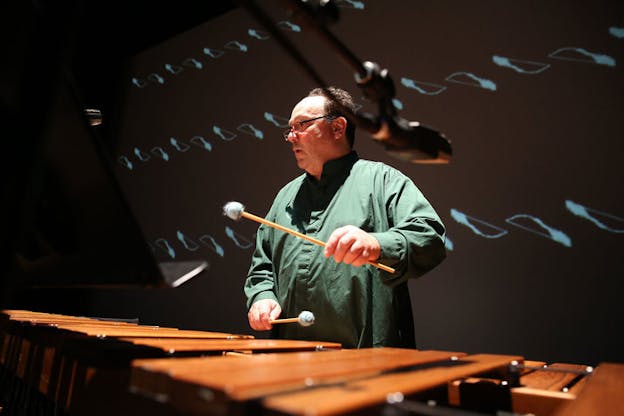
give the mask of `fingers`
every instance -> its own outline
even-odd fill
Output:
[[[332,256],[336,262],[341,262],[356,266],[360,266],[378,258],[380,253],[380,245],[376,238],[355,226],[346,226],[337,229],[332,233],[326,245],[324,253],[326,257]]]
[[[258,331],[269,330],[272,328],[270,321],[278,318],[281,313],[281,308],[277,302],[271,299],[263,299],[254,303],[249,310],[248,315],[248,320],[251,328]]]

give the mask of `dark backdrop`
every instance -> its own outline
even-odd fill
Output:
[[[622,303],[624,208],[621,195],[623,150],[621,120],[624,92],[624,15],[621,1],[450,1],[341,1],[341,20],[330,29],[362,60],[373,60],[389,70],[395,82],[400,115],[442,131],[453,144],[454,156],[450,165],[413,165],[391,158],[363,132],[359,132],[355,148],[362,158],[385,161],[409,175],[433,204],[448,228],[448,259],[431,273],[410,283],[419,348],[516,354],[532,359],[588,363],[624,360]],[[258,23],[243,10],[234,8],[186,31],[114,56],[104,65],[76,69],[93,97],[100,97],[106,121],[100,129],[120,183],[156,257],[165,260],[201,257],[210,263],[210,270],[176,290],[106,290],[83,292],[79,308],[51,304],[51,309],[110,316],[139,317],[142,323],[211,330],[248,333],[243,287],[257,224],[245,220],[234,222],[221,215],[225,201],[241,201],[250,213],[265,215],[277,190],[299,172],[280,133],[293,105],[314,85]],[[271,12],[282,28],[331,84],[347,88],[367,111],[375,113],[375,107],[362,98],[350,70],[328,46],[273,4]]]

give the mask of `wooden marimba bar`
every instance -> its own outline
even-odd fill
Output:
[[[319,342],[256,339],[252,336],[217,332],[198,331],[156,326],[139,325],[135,323],[26,311],[9,310],[0,312],[0,406],[5,414],[109,414],[119,409],[110,404],[116,401],[125,407],[124,412],[129,410],[129,406],[140,406],[145,401],[142,397],[129,393],[129,377],[132,359],[217,355],[228,354],[248,355],[254,352],[299,351],[311,351],[323,349],[340,348],[340,344]],[[108,394],[110,400],[101,399]]]

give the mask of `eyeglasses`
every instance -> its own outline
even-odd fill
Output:
[[[295,124],[283,132],[283,136],[285,140],[289,140],[288,139],[291,133],[297,134],[304,131],[304,125],[313,121],[325,118],[329,118],[333,119],[337,117],[336,115],[328,114],[317,117],[300,121],[293,123]]]

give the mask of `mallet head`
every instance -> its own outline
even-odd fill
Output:
[[[223,208],[223,214],[234,220],[238,221],[241,217],[245,207],[239,202],[234,201],[230,201],[225,204]]]

